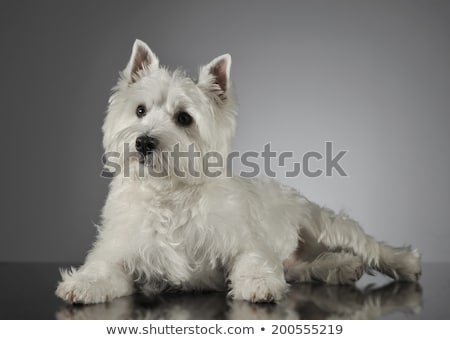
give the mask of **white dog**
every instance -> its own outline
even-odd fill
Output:
[[[342,214],[336,214],[311,202],[296,191],[271,180],[247,179],[223,175],[206,176],[204,156],[209,153],[228,155],[235,128],[235,108],[231,91],[230,74],[231,57],[227,54],[216,58],[200,70],[199,78],[196,82],[179,71],[172,72],[160,67],[158,59],[146,44],[138,40],[134,44],[130,61],[121,76],[109,101],[109,108],[103,127],[105,152],[116,154],[123,170],[113,178],[103,212],[97,239],[83,266],[64,271],[55,294],[70,303],[100,303],[131,294],[138,288],[153,293],[169,290],[228,290],[231,298],[259,302],[277,301],[282,298],[290,282],[317,280],[333,284],[354,283],[365,271],[378,270],[397,280],[417,281],[421,273],[419,252],[408,247],[395,248],[377,242],[362,231],[357,222]],[[171,156],[177,145],[181,151],[191,147],[202,156],[189,163],[185,158],[176,161]],[[131,155],[123,152],[124,145],[131,145]],[[157,169],[166,170],[165,176],[158,175]],[[216,167],[225,169],[227,164],[220,164]]]

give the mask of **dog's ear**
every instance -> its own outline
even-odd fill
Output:
[[[155,68],[159,68],[159,61],[155,54],[151,50],[146,43],[138,39],[136,39],[133,46],[131,56],[127,66],[123,72],[123,76],[130,82],[128,83],[133,83],[139,79],[142,70]]]
[[[209,63],[200,69],[198,84],[204,88],[205,90],[214,95],[221,101],[225,101],[229,92],[231,84],[230,81],[231,56],[229,54],[225,54],[214,59]]]

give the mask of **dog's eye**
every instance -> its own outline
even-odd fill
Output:
[[[193,122],[193,117],[186,112],[182,111],[176,114],[176,121],[178,125],[185,127],[190,126]]]
[[[143,105],[138,105],[136,109],[136,113],[137,117],[141,118],[144,117],[147,111],[146,107]]]

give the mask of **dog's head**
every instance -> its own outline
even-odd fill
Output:
[[[230,75],[231,57],[227,54],[218,57],[200,69],[198,81],[193,80],[180,70],[172,72],[160,66],[158,58],[143,41],[136,40],[128,64],[121,74],[117,84],[109,101],[109,107],[103,127],[104,138],[103,142],[106,155],[115,155],[121,166],[119,175],[132,177],[147,178],[153,177],[186,180],[201,180],[204,176],[204,164],[216,156],[221,155],[224,169],[235,128],[235,112],[231,89]]]

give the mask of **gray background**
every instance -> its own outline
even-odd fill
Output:
[[[1,92],[1,210],[0,261],[81,261],[94,238],[96,222],[107,192],[108,181],[99,177],[101,169],[101,126],[110,90],[127,61],[135,38],[146,41],[164,64],[171,67],[182,66],[194,75],[200,65],[225,52],[231,53],[233,60],[232,75],[240,104],[237,136],[234,146],[237,150],[260,149],[269,140],[276,151],[293,150],[298,156],[310,150],[323,151],[325,141],[334,141],[335,148],[350,150],[341,163],[350,177],[279,178],[284,182],[296,187],[313,200],[336,210],[345,210],[362,223],[367,233],[394,244],[412,243],[421,250],[425,261],[448,261],[450,257],[450,179],[450,2],[446,1],[173,1],[38,1],[25,1],[2,1],[0,5],[2,85]]]

